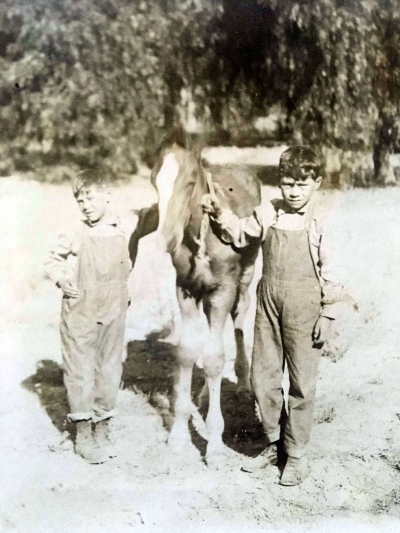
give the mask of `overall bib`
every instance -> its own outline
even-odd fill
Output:
[[[320,351],[313,347],[312,332],[321,310],[321,289],[311,256],[307,230],[295,231],[287,231],[269,227],[263,247],[263,274],[257,289],[257,308],[251,377],[254,390],[260,409],[264,428],[268,442],[272,443],[282,438],[285,451],[291,456],[298,457],[304,455],[310,436],[313,420],[313,410],[320,355]],[[285,363],[287,364],[290,383],[287,415],[283,398],[282,380]]]
[[[80,291],[80,297],[73,299],[64,297],[62,302],[61,325],[61,338],[64,372],[64,382],[66,387],[70,409],[69,419],[75,421],[92,419],[96,422],[112,417],[115,407],[122,374],[122,358],[126,313],[128,305],[128,294],[127,283],[130,269],[127,241],[123,235],[101,236],[91,236],[84,233],[78,257],[75,283]]]

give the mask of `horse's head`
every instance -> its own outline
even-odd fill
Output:
[[[195,153],[184,149],[176,145],[174,145],[163,152],[158,163],[152,171],[152,183],[158,190],[159,219],[158,233],[163,246],[168,253],[173,253],[182,241],[184,229],[190,218],[190,210],[193,202],[200,201],[201,195],[205,190],[205,183],[202,166],[199,159]]]

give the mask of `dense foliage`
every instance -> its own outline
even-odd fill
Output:
[[[312,142],[338,159],[337,169],[347,182],[357,177],[364,182],[372,177],[365,171],[365,156],[374,150],[376,179],[387,180],[386,160],[396,141],[396,118],[399,114],[400,88],[400,8],[397,0],[283,0],[142,0],[32,0],[3,0],[0,6],[0,125],[2,133],[0,171],[37,169],[47,165],[82,166],[103,165],[116,175],[133,172],[140,161],[148,161],[166,133],[188,114],[194,114],[211,142],[252,142],[256,133],[254,120],[269,114],[272,106],[280,109],[280,128],[275,134],[281,139]]]

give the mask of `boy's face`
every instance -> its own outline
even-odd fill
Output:
[[[288,174],[280,178],[280,187],[284,201],[293,211],[298,211],[308,204],[314,192],[319,189],[322,181],[322,176],[314,179],[310,176],[309,177]]]
[[[104,217],[108,210],[108,206],[110,198],[110,189],[107,187],[101,188],[91,185],[91,186],[82,188],[79,192],[76,198],[79,209],[88,221],[92,224],[99,222]]]

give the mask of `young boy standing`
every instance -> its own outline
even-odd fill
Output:
[[[127,282],[131,267],[128,249],[128,243],[138,217],[121,221],[110,209],[110,191],[108,179],[98,171],[89,170],[79,173],[73,184],[73,192],[83,217],[79,229],[73,234],[60,236],[58,244],[51,253],[46,263],[47,274],[63,292],[60,329],[65,383],[70,409],[69,420],[75,422],[77,431],[74,451],[90,463],[101,463],[115,455],[112,445],[109,422],[114,413],[122,372],[122,357],[126,314],[129,301]],[[92,434],[92,421],[95,429]]]
[[[259,206],[250,218],[238,219],[231,211],[222,208],[218,200],[210,195],[203,198],[203,210],[208,213],[220,232],[221,240],[240,248],[256,240],[262,241],[263,263],[263,272],[257,291],[257,309],[255,322],[253,355],[251,373],[252,384],[260,410],[268,446],[253,462],[252,468],[262,468],[278,464],[278,445],[282,444],[288,458],[279,484],[291,486],[301,483],[306,476],[307,470],[305,455],[313,423],[313,410],[321,346],[328,339],[331,321],[335,319],[340,301],[345,298],[341,285],[335,281],[332,273],[329,242],[324,230],[321,210],[317,207],[314,195],[321,185],[320,160],[314,150],[304,146],[295,146],[286,150],[280,158],[279,173],[282,200],[273,200],[267,208]],[[283,372],[287,364],[290,385],[287,414],[284,404],[282,384]]]

